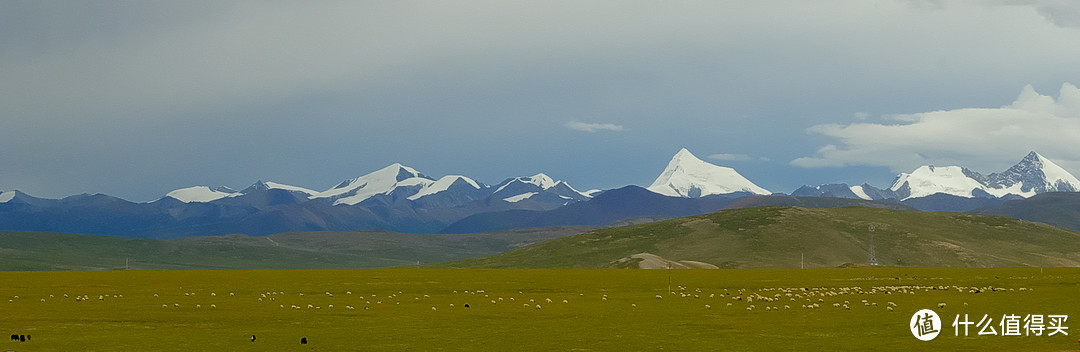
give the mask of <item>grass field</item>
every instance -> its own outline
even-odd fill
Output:
[[[923,268],[852,268],[800,270],[647,270],[591,269],[534,270],[416,269],[216,271],[0,272],[0,335],[31,334],[29,342],[0,342],[2,350],[33,351],[117,350],[134,351],[341,351],[346,350],[481,351],[575,351],[832,350],[1077,350],[1080,328],[1065,330],[1070,335],[1040,336],[1002,336],[998,325],[1003,314],[1064,314],[1075,320],[1080,310],[1075,303],[1080,291],[1080,270],[1071,268],[963,269]],[[930,342],[916,341],[907,326],[914,312],[926,308],[934,309],[942,318],[941,336]],[[956,314],[969,314],[975,322],[988,313],[999,336],[979,336],[974,325],[968,337],[954,337],[951,324]],[[833,306],[848,301],[850,310]],[[301,336],[310,340],[306,346],[299,343]],[[818,303],[816,310],[802,307]],[[1080,325],[1071,319],[1063,325]]]

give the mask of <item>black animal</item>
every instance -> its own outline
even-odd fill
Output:
[[[251,342],[255,342],[256,341],[256,337],[257,336],[253,335],[251,337]]]
[[[26,339],[25,335],[19,335],[19,338],[20,342],[25,342],[26,340]]]
[[[300,341],[301,344],[307,344],[307,340],[306,337],[302,337]]]
[[[11,340],[14,341],[20,340],[19,339],[19,338],[17,334],[12,334],[11,336]]]
[[[470,308],[470,305],[469,304],[465,304],[464,307],[466,308]]]

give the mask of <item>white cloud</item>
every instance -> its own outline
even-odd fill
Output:
[[[731,154],[721,153],[719,154],[713,154],[708,156],[708,158],[716,160],[727,161],[747,161],[753,159],[749,156],[744,154]]]
[[[575,121],[570,121],[572,122],[567,122],[564,126],[572,130],[587,132],[592,133],[603,130],[614,131],[623,131],[624,127],[623,126],[610,123],[586,123]]]
[[[791,164],[803,167],[836,167],[850,165],[886,166],[895,171],[909,171],[921,165],[960,165],[987,172],[1000,171],[1020,159],[1028,152],[1034,150],[1072,170],[1080,171],[1080,147],[1080,89],[1070,83],[1062,84],[1058,99],[1037,93],[1031,86],[1026,86],[1012,104],[998,108],[968,108],[903,115],[887,116],[891,123],[864,123],[816,125],[808,129],[810,133],[823,135],[837,139],[838,143],[822,146],[814,155],[793,160]]]
[[[1038,14],[1042,16],[1055,25],[1063,27],[1080,27],[1080,3],[1069,0],[998,0],[1004,2],[1004,4],[1009,5],[1029,6],[1034,7]]]

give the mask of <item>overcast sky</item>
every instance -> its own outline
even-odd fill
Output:
[[[11,1],[0,1],[0,190],[17,189],[39,197],[61,197],[81,193],[104,193],[135,201],[152,201],[173,189],[197,185],[243,187],[262,179],[320,190],[399,161],[433,177],[459,173],[492,185],[506,178],[544,172],[579,189],[648,185],[683,146],[703,159],[735,169],[762,187],[785,194],[804,184],[845,183],[887,187],[895,175],[924,164],[965,166],[983,173],[1002,171],[1033,149],[1080,175],[1080,14],[1080,5],[1068,0],[634,1],[287,1]]]

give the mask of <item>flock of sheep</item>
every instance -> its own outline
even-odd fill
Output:
[[[515,294],[494,294],[482,289],[474,290],[455,290],[449,293],[450,298],[433,300],[429,294],[405,294],[402,290],[385,294],[354,294],[350,289],[336,295],[331,291],[288,294],[283,291],[266,291],[237,295],[234,291],[219,295],[215,292],[201,294],[189,291],[170,295],[173,299],[165,299],[158,293],[153,294],[163,309],[196,308],[217,309],[219,304],[226,308],[233,300],[248,299],[271,308],[295,310],[330,310],[337,309],[366,311],[382,307],[420,304],[429,305],[432,312],[441,309],[468,309],[476,307],[474,302],[487,302],[491,305],[518,304],[523,308],[539,310],[556,305],[570,305],[571,300],[604,304],[610,299],[607,293],[577,293],[575,297],[558,297],[553,299],[550,295],[526,294],[520,290]],[[630,300],[629,309],[635,309],[651,300],[677,299],[702,301],[700,307],[711,311],[714,305],[724,308],[739,308],[748,311],[762,310],[767,312],[796,309],[812,310],[826,308],[849,310],[855,307],[893,311],[899,307],[891,297],[934,291],[973,294],[1014,291],[1018,290],[991,286],[973,287],[950,285],[932,286],[898,285],[863,288],[859,286],[839,287],[778,287],[749,290],[745,288],[719,290],[708,292],[700,288],[690,289],[684,286],[677,286],[664,294],[654,294],[651,299],[644,297],[621,297],[623,301]],[[57,299],[63,299],[84,302],[124,299],[124,295],[116,293],[92,295],[88,294],[65,295],[38,298],[42,303]],[[14,303],[21,300],[17,295],[7,301]],[[944,308],[947,303],[939,302],[937,308]],[[1021,292],[1029,290],[1020,287]]]

